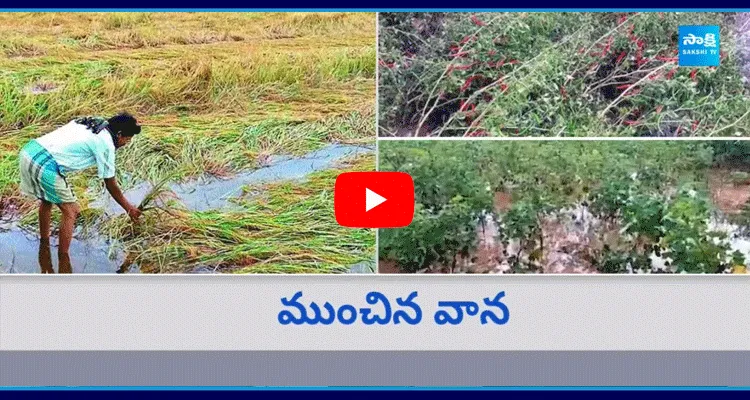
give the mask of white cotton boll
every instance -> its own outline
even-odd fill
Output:
[[[637,179],[638,175],[638,174],[639,173],[635,172],[630,175],[630,178],[635,181]]]

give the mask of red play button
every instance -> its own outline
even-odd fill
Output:
[[[406,226],[412,221],[414,210],[414,187],[412,179],[408,174],[399,172],[350,172],[341,174],[337,178],[334,191],[334,205],[336,220],[340,225],[355,228],[393,228]]]

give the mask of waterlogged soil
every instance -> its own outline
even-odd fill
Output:
[[[242,186],[294,180],[302,180],[311,173],[335,167],[336,163],[345,158],[375,151],[370,147],[339,145],[331,145],[302,157],[280,156],[272,157],[265,167],[226,178],[207,176],[185,182],[169,184],[167,198],[180,202],[189,211],[228,210],[237,207],[231,200],[242,195]],[[54,234],[50,241],[49,250],[53,272],[44,262],[40,263],[40,257],[46,260],[44,248],[40,248],[40,241],[36,232],[24,229],[15,221],[0,223],[0,273],[21,273],[60,272],[60,267],[57,255],[58,239]],[[70,249],[71,266],[61,272],[84,273],[140,273],[139,265],[130,261],[136,258],[131,254],[126,254],[118,248],[118,243],[89,230],[88,232],[76,231]],[[125,212],[111,197],[103,194],[89,206],[93,208],[103,209],[106,215],[117,215]],[[125,192],[126,199],[138,205],[153,187],[149,184],[143,183]],[[351,266],[350,273],[373,273],[375,268],[372,262],[363,262]],[[198,273],[217,273],[214,267],[198,266],[187,272]]]
[[[302,179],[314,172],[331,168],[338,161],[344,158],[372,152],[373,148],[347,145],[332,145],[299,158],[295,158],[288,156],[278,156],[272,157],[267,166],[256,170],[241,173],[228,178],[223,178],[212,176],[207,176],[185,182],[170,184],[163,200],[176,200],[184,206],[188,211],[199,211],[233,209],[239,207],[231,201],[241,196],[243,186],[257,184],[264,184],[281,181]],[[107,194],[101,193],[100,197],[92,203],[92,207],[103,208],[107,214],[114,215],[125,213],[123,209]],[[124,195],[132,204],[139,204],[151,190],[153,186],[149,183],[142,183],[129,190],[125,191]]]
[[[563,210],[555,215],[547,218],[542,223],[544,250],[540,258],[536,263],[540,268],[522,271],[528,273],[557,273],[574,274],[599,273],[594,265],[592,254],[601,251],[605,244],[616,249],[621,239],[620,227],[597,219],[584,207],[579,207]],[[748,182],[729,179],[731,170],[715,169],[708,173],[708,182],[712,200],[720,213],[707,221],[710,231],[726,233],[732,251],[738,250],[750,260],[750,239],[742,227],[732,222],[730,217],[739,214],[750,199],[750,179]],[[497,238],[501,228],[495,220],[488,215],[483,222],[477,223],[477,246],[474,252],[458,260],[455,268],[444,266],[434,266],[418,272],[425,273],[480,273],[491,274],[514,273],[507,260],[508,255],[521,254],[524,262],[530,261],[524,252],[519,252],[520,248],[518,241],[511,241],[507,247]],[[499,192],[494,195],[494,212],[500,213],[509,209],[512,205],[511,193]],[[670,271],[669,260],[651,253],[652,268],[656,271]],[[389,260],[381,260],[379,264],[380,273],[400,273],[396,263]],[[627,271],[633,273],[639,271]]]
[[[58,237],[52,236],[48,249],[50,255],[49,260],[53,271],[50,271],[44,263],[40,263],[40,255],[44,254],[44,248],[40,248],[41,243],[36,232],[27,231],[15,224],[0,225],[0,273],[31,273],[68,272],[65,267],[61,272],[57,255]],[[123,253],[111,247],[109,242],[105,239],[94,235],[84,235],[79,232],[71,243],[70,250],[71,263],[69,272],[76,273],[114,273],[118,271],[125,260]],[[137,272],[139,267],[133,266],[132,271]]]
[[[739,214],[745,205],[750,199],[750,180],[745,182],[730,179],[732,170],[720,169],[716,169],[709,172],[708,177],[709,186],[713,203],[724,213],[730,215]]]

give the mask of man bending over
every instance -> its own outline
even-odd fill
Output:
[[[62,262],[64,257],[69,263],[69,251],[76,219],[80,211],[76,196],[66,178],[70,173],[96,166],[99,179],[103,179],[108,192],[136,223],[142,212],[126,200],[115,180],[115,151],[129,143],[135,135],[141,133],[141,128],[134,117],[125,112],[107,119],[95,117],[78,118],[55,130],[26,144],[21,150],[19,160],[22,193],[40,200],[39,213],[39,227],[42,244],[49,244],[52,206],[57,205],[63,214],[60,226],[58,254]]]

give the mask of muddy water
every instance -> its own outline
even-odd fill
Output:
[[[214,177],[204,177],[186,182],[169,185],[170,197],[179,201],[187,209],[193,211],[201,211],[237,208],[231,201],[240,195],[244,185],[261,184],[302,179],[311,173],[331,168],[334,163],[346,157],[373,152],[373,148],[344,145],[331,145],[300,158],[294,158],[283,156],[278,156],[271,160],[268,166],[255,170],[241,173],[226,179]],[[99,199],[92,203],[92,207],[103,208],[109,214],[121,214],[125,211],[106,193],[102,193]],[[145,183],[124,192],[125,197],[133,204],[139,204],[153,187],[149,184]]]
[[[14,224],[0,225],[0,273],[32,273],[49,272],[44,262],[40,266],[40,250],[44,255],[44,248],[40,249],[40,242],[36,233],[26,231]],[[125,257],[122,253],[113,248],[110,253],[110,246],[104,238],[92,237],[84,237],[79,235],[71,242],[70,253],[70,273],[114,273],[119,269]],[[49,247],[49,262],[54,273],[60,272],[60,265],[57,254],[58,238],[52,236]],[[132,271],[138,271],[136,266]],[[67,268],[63,267],[63,273]]]
[[[592,263],[592,255],[600,251],[605,243],[617,249],[617,243],[621,243],[621,237],[617,226],[611,226],[597,219],[583,206],[563,210],[546,218],[542,223],[544,242],[544,250],[538,271],[527,271],[557,274],[586,274],[599,273]],[[504,254],[504,250],[510,255],[519,254],[519,242],[510,241],[507,250],[498,239],[498,233],[501,228],[489,215],[483,222],[477,225],[477,249],[467,257],[460,260],[452,273],[488,273],[492,274],[513,273]],[[727,233],[731,253],[738,250],[750,261],[750,237],[740,235],[741,227],[725,221],[724,217],[718,216],[707,221],[710,231]],[[660,271],[664,272],[673,271],[673,266],[666,265],[670,260],[651,254],[652,271],[627,271],[631,273],[639,273]],[[446,273],[451,271],[441,265],[419,272],[434,273]],[[393,266],[381,260],[381,272],[395,273],[386,269]],[[520,251],[522,261],[528,262],[528,255]]]
[[[332,145],[299,158],[284,156],[274,156],[266,167],[238,174],[228,179],[206,177],[183,183],[170,185],[171,194],[189,210],[200,211],[232,208],[232,198],[240,194],[244,185],[269,183],[283,181],[303,179],[310,173],[330,168],[342,158],[372,152],[373,148],[345,145]],[[57,237],[50,238],[49,257],[40,245],[37,233],[26,231],[13,222],[0,224],[0,273],[33,273],[48,272],[47,262],[40,263],[40,254],[44,260],[50,257],[52,272],[56,273],[60,271],[60,264],[57,255]],[[110,273],[121,272],[136,273],[140,271],[137,265],[130,265],[122,251],[117,251],[117,243],[111,243],[94,233],[85,235],[76,233],[70,249],[70,267],[63,265],[63,272],[82,273]],[[89,206],[96,208],[103,208],[108,215],[120,214],[124,212],[108,195],[103,195]],[[142,184],[126,192],[125,195],[132,203],[139,204],[151,189],[150,185]],[[371,273],[375,268],[368,261],[351,266],[350,273]],[[214,269],[206,267],[197,267],[188,272],[197,273],[215,273]]]

